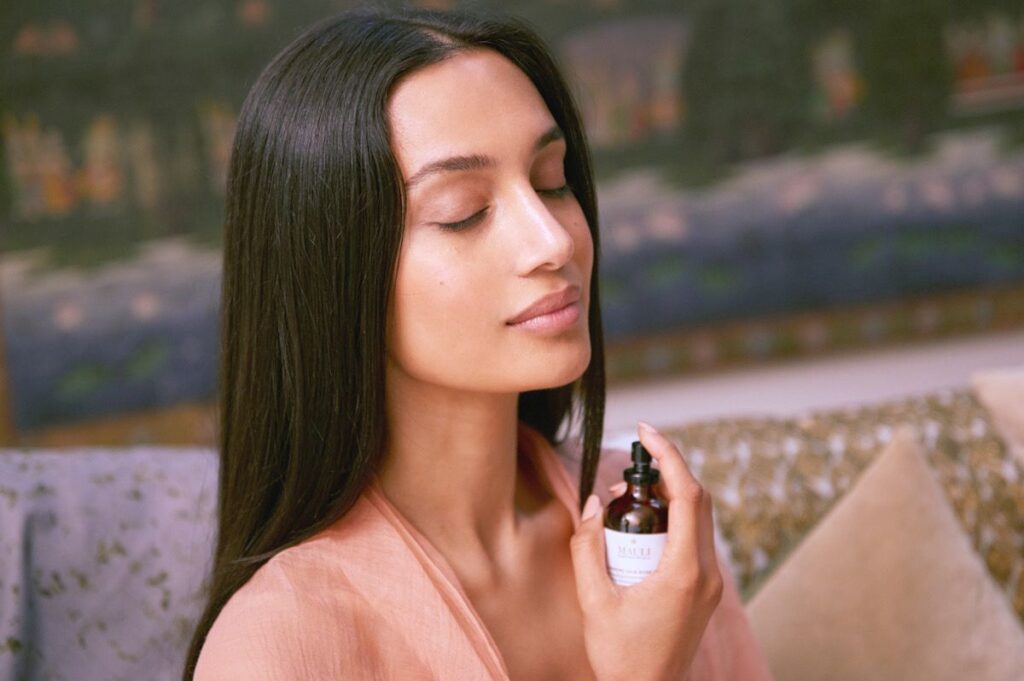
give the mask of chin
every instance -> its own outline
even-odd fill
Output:
[[[571,351],[564,348],[557,353],[558,357],[552,357],[543,361],[543,365],[537,368],[535,373],[531,372],[537,377],[536,386],[529,389],[550,389],[564,386],[577,380],[584,374],[590,363],[591,357],[591,349],[588,341],[578,346],[574,346]]]

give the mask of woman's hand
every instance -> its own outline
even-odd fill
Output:
[[[680,681],[689,668],[711,615],[721,599],[724,584],[717,563],[713,529],[711,496],[695,479],[675,445],[643,421],[639,428],[640,441],[657,462],[662,477],[656,490],[668,500],[669,528],[665,548],[655,571],[638,584],[626,587],[616,585],[607,574],[602,509],[596,494],[589,497],[583,511],[581,523],[570,542],[578,596],[584,618],[584,640],[591,665],[599,681]]]

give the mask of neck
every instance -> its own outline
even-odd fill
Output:
[[[530,493],[519,480],[517,460],[518,394],[463,393],[404,377],[388,377],[388,437],[386,458],[378,475],[379,486],[392,504],[454,564],[502,563],[514,549],[521,511]]]

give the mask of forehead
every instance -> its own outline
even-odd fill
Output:
[[[551,127],[555,122],[540,94],[525,73],[503,56],[491,50],[479,49],[460,53],[442,62],[418,70],[399,80],[387,104],[393,147],[406,177],[423,163],[447,155],[480,153],[499,157],[511,153],[530,152],[538,135]]]

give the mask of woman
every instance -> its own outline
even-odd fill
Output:
[[[767,677],[732,585],[720,572],[714,550],[710,498],[693,479],[675,447],[653,429],[639,435],[659,463],[671,513],[668,545],[657,573],[630,589],[614,586],[605,571],[599,496],[624,468],[622,452],[599,457],[605,381],[597,282],[598,229],[592,175],[579,115],[552,60],[535,34],[519,21],[440,12],[349,12],[314,26],[277,56],[255,84],[240,112],[230,170],[224,257],[220,522],[210,600],[193,639],[185,679],[650,679]],[[566,436],[582,415],[582,446]]]

